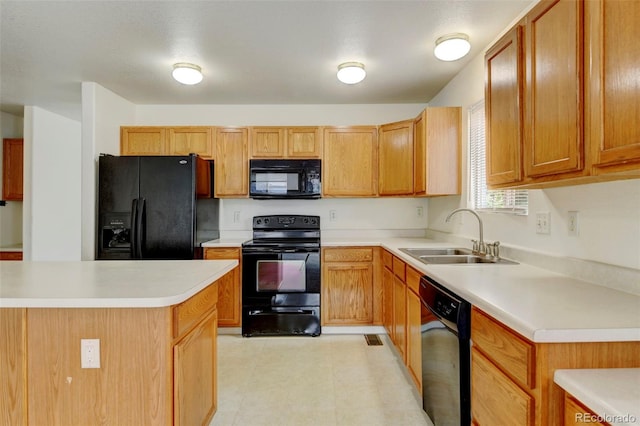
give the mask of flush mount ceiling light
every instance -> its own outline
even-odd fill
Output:
[[[194,85],[199,83],[202,81],[203,77],[201,70],[201,68],[197,65],[189,63],[176,63],[173,67],[172,75],[175,80],[183,84],[188,85]]]
[[[469,52],[471,47],[468,35],[461,33],[455,33],[440,37],[436,41],[436,46],[434,50],[434,55],[439,59],[443,61],[455,61],[465,56]]]
[[[366,74],[363,64],[358,62],[347,62],[339,65],[338,67],[337,78],[342,82],[346,84],[355,84],[361,82],[365,78]]]

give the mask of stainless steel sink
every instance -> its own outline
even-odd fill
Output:
[[[426,264],[519,264],[516,262],[501,258],[474,253],[472,250],[463,248],[400,248],[399,250]]]

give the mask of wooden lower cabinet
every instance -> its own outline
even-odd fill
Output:
[[[372,247],[343,247],[339,248],[323,248],[322,253],[322,266],[321,309],[322,325],[368,325],[379,324],[381,320],[381,308],[378,302],[380,298],[374,298],[374,294],[379,293],[378,286],[374,284],[379,255],[379,249]]]
[[[569,394],[565,392],[564,403],[564,426],[581,426],[585,424],[596,426],[609,426],[609,423],[604,422],[597,420],[600,418],[595,413],[576,400]]]
[[[218,327],[241,327],[242,289],[242,268],[241,263],[242,261],[241,248],[229,247],[231,248],[205,248],[203,252],[203,258],[207,260],[238,260],[239,266],[219,280],[218,287],[218,301],[217,305],[218,315]]]
[[[422,274],[411,267],[407,267],[406,276],[406,283],[407,287],[406,294],[406,364],[410,374],[418,390],[421,392],[422,388],[422,344],[421,323],[422,305],[419,293],[419,282]]]
[[[1,252],[0,250],[0,260],[22,260],[23,258],[23,253],[21,252],[17,252],[13,251],[9,252]]]
[[[217,401],[216,376],[217,300],[217,281],[177,306],[152,308],[0,308],[0,411],[0,425],[88,425],[107,424],[130,425],[183,425],[208,424],[215,413]],[[100,369],[81,369],[81,339],[100,339]]]
[[[479,426],[511,424],[526,425],[563,425],[565,414],[564,391],[552,381],[555,370],[577,368],[640,368],[640,358],[636,355],[640,350],[640,341],[620,342],[533,343],[474,306],[472,310],[472,385],[471,406],[474,423]]]

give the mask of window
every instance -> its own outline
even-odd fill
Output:
[[[485,131],[485,116],[484,99],[470,107],[469,112],[469,157],[470,179],[470,192],[474,208],[481,211],[498,212],[526,215],[528,214],[528,190],[488,190],[486,183]]]

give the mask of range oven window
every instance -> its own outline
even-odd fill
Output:
[[[256,290],[259,292],[271,292],[275,291],[286,292],[302,292],[306,291],[306,266],[304,260],[258,260],[256,263]]]

